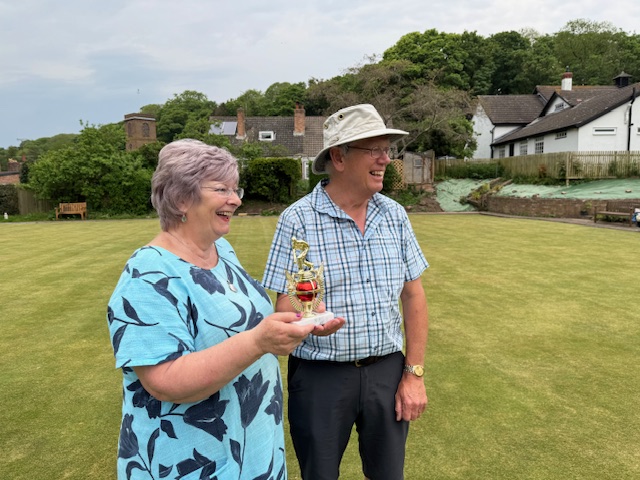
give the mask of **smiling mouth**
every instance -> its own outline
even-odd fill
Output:
[[[216,215],[227,218],[231,218],[233,216],[233,212],[225,211],[223,212],[216,212]]]
[[[371,171],[370,174],[375,177],[383,178],[384,176],[384,171],[378,170],[380,171]]]

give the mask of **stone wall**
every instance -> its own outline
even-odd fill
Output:
[[[586,216],[592,216],[595,208],[599,210],[606,210],[607,200],[558,199],[526,198],[505,197],[489,195],[483,201],[483,210],[495,213],[520,216],[567,218],[578,218]]]

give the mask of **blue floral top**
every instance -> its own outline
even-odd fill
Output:
[[[218,392],[197,403],[176,404],[157,400],[144,389],[132,367],[159,364],[222,342],[233,335],[252,328],[273,311],[272,302],[262,286],[245,272],[228,241],[221,239],[216,242],[220,260],[212,270],[198,268],[160,247],[143,247],[134,252],[126,265],[108,305],[108,323],[117,366],[123,373],[123,415],[120,433],[117,465],[119,479],[286,479],[281,380],[278,358],[270,354],[263,356]]]

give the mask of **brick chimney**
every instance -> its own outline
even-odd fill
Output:
[[[561,84],[561,90],[564,91],[571,91],[572,89],[572,73],[568,71],[567,71],[563,73]]]
[[[246,139],[245,114],[243,108],[237,108],[237,124],[236,139]]]
[[[305,111],[304,107],[300,103],[296,102],[294,113],[294,129],[293,136],[303,136],[305,133]]]

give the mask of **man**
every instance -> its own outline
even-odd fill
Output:
[[[324,123],[324,147],[314,160],[312,167],[315,174],[328,173],[329,177],[317,185],[312,192],[286,209],[279,219],[262,284],[278,293],[276,309],[282,311],[292,309],[287,296],[285,271],[295,271],[291,248],[292,236],[309,244],[308,259],[315,265],[324,264],[326,308],[338,317],[315,331],[289,357],[288,382],[290,431],[304,480],[338,479],[341,460],[354,424],[357,429],[364,476],[372,480],[402,479],[409,421],[418,419],[426,407],[427,399],[422,375],[428,328],[427,302],[419,277],[429,265],[421,251],[403,207],[380,193],[392,143],[408,133],[388,128],[372,105],[355,105],[336,112]],[[404,338],[406,358],[402,352]]]

